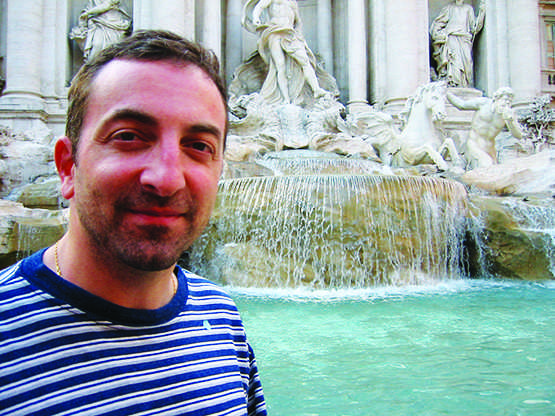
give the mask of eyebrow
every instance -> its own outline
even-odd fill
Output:
[[[159,124],[156,119],[147,113],[133,109],[122,109],[116,111],[108,117],[107,122],[113,122],[123,120],[134,120],[146,125],[155,126]],[[218,138],[223,138],[223,133],[221,129],[214,125],[207,123],[201,123],[191,126],[188,130],[190,133],[206,133],[211,134]]]
[[[116,111],[110,115],[107,121],[111,122],[123,120],[128,120],[132,119],[144,124],[151,125],[158,125],[157,121],[153,117],[148,114],[141,111],[136,110],[132,109],[122,109]]]
[[[217,127],[211,124],[201,123],[199,124],[194,125],[188,130],[192,133],[207,133],[213,135],[218,138],[223,138],[223,132]]]

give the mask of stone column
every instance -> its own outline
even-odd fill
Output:
[[[348,68],[349,100],[348,105],[349,111],[355,111],[360,108],[367,106],[367,45],[366,41],[367,37],[366,32],[366,17],[364,0],[349,0],[347,17],[348,27]]]
[[[221,60],[222,29],[221,31],[222,23],[221,4],[220,0],[204,0],[203,5],[202,41],[204,46],[213,50]]]
[[[385,9],[385,25],[387,44],[385,53],[387,62],[386,75],[387,90],[386,106],[392,106],[395,111],[401,109],[406,99],[421,85],[429,82],[429,63],[428,8],[426,1],[388,0],[384,3]]]
[[[241,23],[242,15],[242,5],[241,0],[228,0],[227,5],[226,27],[225,48],[225,69],[228,82],[230,82],[235,70],[242,62],[242,36],[243,28]]]
[[[7,2],[7,29],[6,72],[6,86],[3,95],[0,99],[0,104],[9,104],[11,109],[32,110],[42,110],[41,81],[41,67],[43,27],[43,0],[12,0]]]
[[[541,92],[541,53],[539,25],[539,11],[538,0],[512,0],[507,2],[507,29],[510,76],[510,85],[515,93],[515,105],[528,103]]]
[[[333,51],[332,28],[332,17],[331,0],[318,0],[317,7],[318,41],[318,54],[321,56],[325,70],[333,75],[334,70],[333,65]]]

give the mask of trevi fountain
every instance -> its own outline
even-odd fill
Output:
[[[304,34],[302,12],[314,21],[310,11],[337,8],[356,27],[358,6],[370,8],[371,20],[391,18],[393,3],[352,1],[341,11],[342,2],[274,0],[225,1],[228,13],[240,11],[241,28],[252,49],[229,73],[229,130],[224,171],[214,216],[203,236],[182,257],[183,265],[228,287],[237,299],[259,357],[270,413],[283,415],[454,414],[542,415],[555,413],[553,328],[555,279],[555,115],[549,95],[537,94],[524,102],[509,82],[480,90],[480,70],[473,56],[494,30],[495,15],[503,10],[500,1],[437,1],[430,9],[425,39],[430,61],[428,76],[402,100],[377,100],[370,106],[356,70],[367,73],[353,44],[360,44],[355,28],[345,35],[350,67],[341,69],[339,79],[325,65],[326,51],[313,50]],[[59,132],[39,124],[23,131],[12,121],[0,127],[0,265],[5,266],[57,240],[65,231],[68,205],[60,196],[51,150]],[[135,1],[133,14],[129,12],[130,2],[111,1],[108,9],[94,18],[111,20],[110,30],[97,24],[95,30],[116,31],[103,39],[117,38],[140,26],[153,4]],[[84,60],[103,45],[92,42],[86,7],[67,35]],[[8,70],[0,108],[5,110],[13,97]],[[385,39],[364,40],[387,56]],[[383,76],[378,60],[373,79]],[[198,7],[206,16],[211,13],[206,3]],[[12,4],[3,2],[9,20]],[[346,98],[345,74],[350,81]],[[294,372],[297,384],[289,379]]]

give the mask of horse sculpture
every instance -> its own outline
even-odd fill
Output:
[[[432,162],[441,170],[447,170],[448,166],[445,158],[448,153],[453,162],[460,164],[460,157],[452,138],[444,138],[439,124],[445,116],[446,106],[446,86],[444,82],[432,82],[419,87],[414,95],[408,99],[405,108],[401,115],[407,114],[406,124],[397,138],[399,150],[393,155],[392,165],[402,167]]]
[[[400,118],[405,120],[404,127],[401,131],[396,127],[393,118],[387,113],[376,111],[368,111],[349,118],[349,123],[357,134],[364,136],[367,141],[371,143],[378,153],[382,161],[395,167],[404,167],[428,163],[433,163],[441,170],[447,170],[448,166],[445,158],[447,154],[456,165],[463,163],[451,138],[444,138],[440,123],[445,116],[446,94],[446,86],[444,82],[433,82],[419,87],[413,96],[408,99],[404,110],[400,113]]]

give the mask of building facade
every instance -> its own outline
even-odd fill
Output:
[[[394,113],[400,109],[408,96],[433,77],[434,63],[431,54],[430,25],[443,8],[454,0],[298,0],[306,41],[321,63],[336,78],[340,93],[340,101],[348,106],[379,104],[385,110]],[[72,77],[83,62],[83,53],[69,34],[79,23],[79,15],[86,6],[102,0],[0,0],[0,124],[16,129],[47,127],[57,134],[62,134],[65,118],[67,89]],[[474,89],[489,97],[498,87],[509,86],[515,91],[515,105],[526,105],[536,96],[548,93],[555,96],[555,1],[519,0],[484,0],[486,13],[483,28],[473,41]],[[232,78],[234,70],[256,49],[256,36],[243,29],[241,22],[245,0],[120,0],[120,7],[131,17],[133,29],[168,29],[196,40],[215,51],[222,60],[228,82]],[[477,11],[481,0],[466,0]]]

